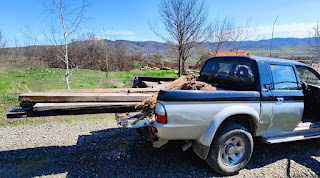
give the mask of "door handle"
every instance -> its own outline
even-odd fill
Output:
[[[284,102],[284,98],[283,97],[279,97],[277,98],[278,102]]]

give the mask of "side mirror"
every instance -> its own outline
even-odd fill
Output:
[[[304,92],[308,90],[308,86],[306,82],[302,81],[300,81],[300,83],[302,87],[302,89]]]
[[[272,84],[264,84],[264,88],[265,86],[264,91],[271,91],[272,87]]]

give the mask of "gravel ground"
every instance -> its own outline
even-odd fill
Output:
[[[140,137],[134,130],[121,128],[117,128],[115,122],[107,123],[78,123],[74,124],[62,123],[48,123],[38,126],[0,127],[0,177],[33,177],[37,176],[64,177],[68,176],[73,177],[162,177],[214,177],[218,176],[209,167],[206,162],[201,159],[190,149],[185,152],[182,151],[180,147],[184,143],[179,141],[171,142],[164,146],[158,149],[152,147],[151,143],[144,137]],[[253,155],[246,169],[242,170],[236,177],[320,177],[320,139],[311,140],[279,144],[271,145],[267,145],[255,140],[255,147]]]

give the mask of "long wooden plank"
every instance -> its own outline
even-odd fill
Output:
[[[38,102],[45,103],[66,102],[138,102],[142,101],[142,100],[147,97],[152,95],[151,94],[131,93],[125,94],[127,93],[56,93],[41,92],[37,93],[25,93],[20,95],[19,97],[19,101],[29,102],[33,102],[38,103]]]
[[[152,93],[160,91],[158,90],[160,89],[148,88],[108,88],[106,89],[74,89],[66,90],[68,89],[58,90],[54,90],[48,92],[52,93]]]
[[[31,110],[20,112],[11,112],[6,115],[8,119],[12,118],[31,117],[47,116],[68,115],[77,115],[86,114],[109,113],[117,113],[136,112],[141,110],[141,108],[136,108],[136,106],[137,102],[127,102],[119,103],[121,102],[117,103],[103,103],[105,104],[99,103],[85,103],[38,103],[34,106],[37,106]]]
[[[61,110],[72,109],[76,109],[101,108],[107,109],[110,108],[135,108],[136,105],[140,103],[138,102],[99,102],[91,103],[93,102],[89,103],[36,103],[33,107],[33,111],[41,111],[56,110],[60,109]]]
[[[7,116],[8,119],[12,118],[31,117],[50,116],[70,115],[92,114],[105,113],[116,113],[135,112],[140,111],[139,108],[137,109],[133,107],[121,107],[109,108],[97,107],[95,108],[88,108],[82,109],[84,108],[78,109],[59,109],[43,111],[32,111],[22,112],[12,113],[8,113]]]
[[[27,112],[23,111],[25,112],[11,112],[7,113],[7,119],[22,118],[28,117],[27,116]]]

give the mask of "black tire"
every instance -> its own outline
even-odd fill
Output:
[[[237,174],[240,170],[246,166],[249,161],[252,154],[253,148],[253,140],[252,136],[244,126],[231,122],[227,122],[222,125],[217,132],[210,147],[209,154],[206,160],[212,169],[216,172],[223,175],[233,175]],[[232,148],[234,146],[233,142],[226,145],[227,140],[228,142],[232,141],[237,142],[239,137],[242,143]],[[235,161],[231,163],[233,161],[229,154],[232,156],[237,155]],[[241,149],[241,153],[236,153],[238,148]],[[231,162],[226,163],[226,160],[229,161]]]

